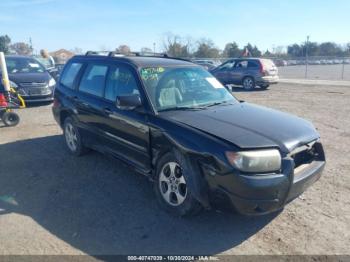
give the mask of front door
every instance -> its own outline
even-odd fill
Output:
[[[133,68],[124,64],[115,64],[110,67],[106,82],[106,86],[104,96],[103,108],[104,114],[104,138],[108,144],[113,154],[115,154],[122,159],[135,165],[144,171],[149,171],[150,167],[150,153],[149,128],[147,124],[147,115],[145,112],[144,108],[140,108],[129,110],[117,108],[115,101],[117,96],[139,94],[144,102],[146,100],[141,97],[140,86],[137,77]]]

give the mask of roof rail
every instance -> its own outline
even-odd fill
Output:
[[[147,52],[129,52],[128,54],[122,53],[119,51],[87,51],[85,54],[85,56],[94,55],[105,55],[110,57],[121,56],[125,57],[129,56],[146,57],[154,57],[163,58],[174,59],[179,60],[192,62],[191,60],[182,58],[174,57],[169,56],[167,53],[163,53]]]

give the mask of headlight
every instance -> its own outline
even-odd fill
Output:
[[[49,81],[48,85],[50,86],[48,87],[51,87],[55,85],[56,83],[56,82],[54,78],[51,78]]]
[[[18,85],[14,82],[10,80],[10,87],[14,88],[18,88]]]
[[[252,172],[261,173],[275,171],[279,170],[281,167],[281,156],[278,150],[274,149],[270,149],[268,150],[245,151],[239,152],[226,152],[226,156],[231,165],[244,172]]]

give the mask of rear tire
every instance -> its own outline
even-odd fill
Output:
[[[64,132],[64,136],[67,148],[70,153],[76,156],[80,156],[84,154],[89,150],[83,145],[81,135],[78,128],[75,125],[71,117],[67,117],[64,122],[63,130]]]
[[[154,183],[154,188],[157,199],[161,207],[171,214],[175,216],[191,216],[196,214],[200,211],[202,207],[198,201],[192,195],[190,190],[187,186],[186,180],[183,174],[186,170],[180,164],[173,154],[167,153],[158,161],[156,171],[156,175]]]
[[[20,120],[19,115],[13,112],[6,112],[1,115],[2,120],[6,126],[11,127],[18,125],[18,124]]]
[[[253,78],[251,77],[245,77],[242,82],[243,86],[244,89],[248,91],[253,90],[255,87],[255,82]]]

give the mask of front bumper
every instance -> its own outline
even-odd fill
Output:
[[[22,96],[22,97],[26,103],[43,102],[52,102],[53,100],[53,94],[49,94],[51,95],[46,95],[30,96]]]
[[[321,143],[317,145],[320,150],[320,154],[317,159],[306,165],[301,168],[294,169],[294,160],[290,157],[285,157],[282,161],[282,170],[281,174],[251,174],[247,175],[230,173],[222,176],[206,176],[208,182],[211,188],[217,192],[226,196],[237,211],[242,214],[249,215],[261,215],[277,211],[281,209],[288,203],[300,195],[311,185],[319,179],[325,166],[325,158]]]

